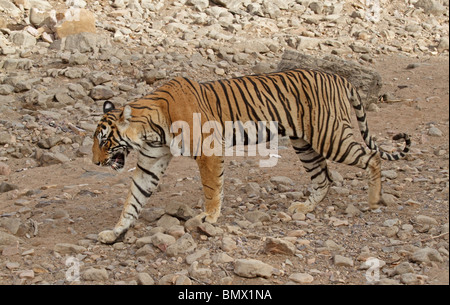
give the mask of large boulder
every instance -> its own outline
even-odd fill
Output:
[[[320,70],[326,72],[333,73],[346,78],[356,87],[362,99],[363,105],[367,108],[369,104],[377,101],[379,96],[382,85],[382,79],[380,74],[373,69],[363,66],[355,62],[343,60],[336,56],[326,56],[323,58],[318,58],[313,56],[307,55],[291,50],[287,50],[283,55],[282,59],[277,68],[278,71],[300,68]]]
[[[77,8],[70,8],[65,11],[57,15],[58,21],[54,29],[56,34],[58,38],[63,38],[72,35],[82,33],[96,33],[95,21],[96,23],[95,15],[91,12],[89,10]]]

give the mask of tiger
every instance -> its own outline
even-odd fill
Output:
[[[387,152],[380,149],[369,132],[366,114],[360,96],[355,88],[347,79],[335,74],[317,70],[300,69],[282,71],[204,82],[198,82],[185,77],[174,78],[147,95],[117,108],[110,100],[103,103],[103,114],[93,136],[93,164],[107,166],[119,171],[123,169],[128,155],[132,150],[137,151],[137,163],[120,217],[113,229],[100,232],[97,239],[102,243],[111,244],[121,238],[135,222],[148,199],[155,191],[173,156],[170,149],[170,144],[177,134],[171,128],[172,122],[185,121],[191,126],[195,123],[192,113],[200,113],[202,121],[215,121],[222,125],[227,121],[274,121],[278,123],[276,133],[289,139],[305,170],[310,176],[313,188],[305,202],[293,202],[287,212],[311,212],[325,197],[333,180],[327,165],[327,160],[354,166],[365,170],[368,174],[368,204],[371,209],[378,209],[381,199],[381,159],[390,161],[404,159],[410,149],[410,136],[404,133],[397,133],[392,140],[405,142],[403,148],[392,152]],[[224,198],[224,155],[209,155],[203,154],[197,155],[191,154],[198,166],[205,199],[203,212],[196,216],[202,222],[217,223]],[[352,124],[352,107],[355,113],[364,144],[355,140]],[[191,127],[190,150],[194,149]]]

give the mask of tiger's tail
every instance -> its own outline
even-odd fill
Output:
[[[393,153],[389,153],[380,149],[375,142],[370,134],[365,110],[363,105],[359,94],[356,89],[352,86],[350,93],[350,100],[355,111],[360,131],[363,138],[367,146],[372,150],[379,152],[382,159],[391,161],[396,160],[404,159],[406,155],[410,150],[411,143],[410,136],[404,133],[399,133],[393,136],[393,141],[398,141],[403,139],[405,142],[405,147],[401,150]]]

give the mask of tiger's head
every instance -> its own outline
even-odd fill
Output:
[[[132,147],[127,141],[132,141],[136,136],[129,127],[129,121],[131,117],[131,106],[126,106],[117,110],[112,102],[106,101],[103,106],[103,116],[99,122],[93,137],[94,144],[92,148],[93,156],[92,160],[94,164],[104,166],[109,166],[118,171],[124,168],[126,158],[132,148]],[[129,139],[126,141],[123,139]]]

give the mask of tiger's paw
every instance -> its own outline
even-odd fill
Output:
[[[302,213],[305,214],[313,211],[315,207],[316,206],[308,202],[295,202],[288,208],[288,212],[292,214],[298,213]]]
[[[217,222],[218,216],[220,215],[212,215],[205,212],[203,212],[195,217],[195,218],[199,218],[201,221],[202,222],[207,222],[212,224]]]
[[[98,241],[104,244],[112,244],[116,241],[118,237],[114,232],[113,230],[107,230],[100,232],[98,235]]]
[[[186,221],[185,226],[185,228],[189,231],[191,231],[195,230],[204,223],[207,222],[212,224],[216,222],[218,217],[212,217],[206,213],[204,212]]]

